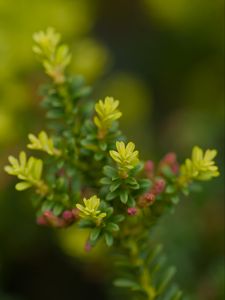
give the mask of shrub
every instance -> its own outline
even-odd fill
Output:
[[[116,272],[118,276],[113,283],[117,286],[129,289],[134,299],[169,299],[177,300],[183,298],[182,293],[177,286],[170,283],[175,271],[174,267],[164,268],[160,245],[153,245],[150,238],[150,231],[162,214],[169,210],[173,210],[180,200],[181,194],[188,195],[193,185],[201,181],[206,181],[219,175],[218,168],[215,164],[214,159],[217,153],[215,149],[203,151],[198,145],[193,148],[191,157],[186,159],[184,163],[179,165],[175,153],[167,153],[157,165],[151,160],[142,161],[134,143],[130,141],[121,133],[118,122],[122,115],[119,108],[119,101],[110,96],[100,100],[94,105],[89,99],[91,88],[86,86],[82,77],[68,75],[66,71],[71,55],[67,46],[60,43],[60,35],[50,28],[45,32],[39,32],[34,35],[35,44],[33,49],[51,80],[48,84],[42,87],[41,92],[43,99],[42,105],[47,111],[49,133],[42,131],[36,135],[30,133],[28,148],[35,151],[41,151],[45,153],[42,159],[36,158],[32,156],[28,158],[23,150],[19,155],[19,159],[9,155],[10,165],[5,167],[6,172],[17,177],[21,181],[16,184],[16,189],[20,191],[33,188],[33,201],[37,214],[37,223],[44,226],[63,228],[73,225],[77,225],[81,228],[89,228],[89,237],[85,246],[86,251],[90,251],[102,238],[114,255]]]

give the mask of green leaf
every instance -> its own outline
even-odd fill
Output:
[[[132,280],[125,278],[119,278],[114,281],[114,285],[117,287],[126,288],[131,288],[133,290],[140,290],[142,289],[140,285],[136,282]]]
[[[53,211],[53,213],[55,216],[59,216],[62,212],[64,208],[64,206],[60,203],[56,203],[54,206]]]
[[[85,81],[83,76],[79,75],[73,75],[75,76],[71,76],[68,81],[70,86],[71,92],[74,91],[75,91],[82,86],[83,86],[83,85]]]
[[[140,179],[138,182],[140,186],[141,189],[148,190],[151,186],[152,183],[151,182],[149,179]]]
[[[108,177],[112,178],[118,176],[117,171],[115,168],[109,166],[105,166],[103,169],[103,173]]]
[[[120,228],[119,227],[117,224],[111,222],[109,223],[108,223],[106,227],[108,229],[106,230],[112,231],[116,231],[114,232],[119,231]]]
[[[128,191],[125,190],[121,192],[120,195],[120,199],[123,204],[126,204],[128,200]]]
[[[52,109],[47,112],[46,117],[50,119],[55,119],[63,117],[64,113],[62,109],[58,109],[54,108],[56,109]]]
[[[121,184],[121,182],[119,181],[115,182],[114,183],[110,185],[110,191],[113,192],[118,189]]]
[[[90,120],[86,120],[84,124],[84,128],[89,132],[93,132],[94,128],[93,124]]]
[[[132,185],[136,185],[137,184],[137,180],[136,179],[132,177],[128,177],[125,181],[127,184]]]
[[[92,90],[92,88],[88,86],[84,86],[86,87],[83,87],[76,91],[78,92],[74,93],[73,97],[75,98],[73,99],[80,98],[81,98],[89,96]]]
[[[65,190],[66,186],[66,178],[62,177],[58,177],[60,178],[56,179],[55,185],[58,191],[61,191]]]
[[[132,189],[132,186],[138,186],[136,185],[140,186],[139,185],[136,179],[132,177],[129,177],[125,180],[126,184],[127,184],[131,186]]]
[[[95,242],[99,237],[101,232],[101,229],[99,228],[95,228],[91,231],[90,236],[90,238],[91,242]]]
[[[52,97],[51,102],[50,102],[52,106],[53,107],[58,108],[59,107],[63,107],[63,103],[61,99],[60,98]]]
[[[115,199],[118,195],[118,191],[113,191],[115,192],[111,192],[107,194],[106,199],[108,201]]]
[[[162,280],[157,289],[157,293],[160,294],[162,294],[165,289],[171,280],[174,275],[175,275],[176,271],[175,267],[170,267],[164,275],[164,276],[160,277],[162,278]]]
[[[168,185],[166,188],[165,192],[168,194],[172,194],[176,192],[176,190],[175,186],[171,185]]]
[[[146,261],[148,264],[152,262],[162,251],[163,247],[161,244],[158,244],[148,255]]]
[[[99,182],[100,182],[100,184],[104,185],[108,185],[112,183],[112,180],[111,179],[107,177],[102,177],[104,178],[101,178]]]
[[[20,151],[19,158],[19,159],[21,167],[22,168],[24,169],[26,167],[27,159],[26,154],[23,150],[21,153]]]
[[[98,161],[102,160],[104,156],[104,154],[102,153],[95,153],[94,155],[94,159]]]
[[[189,187],[185,187],[182,189],[182,193],[186,196],[188,196],[190,192],[188,188]]]
[[[54,205],[54,202],[52,201],[45,201],[42,205],[41,209],[43,212],[47,211],[51,211]]]
[[[90,141],[87,139],[82,139],[84,140],[80,140],[82,141],[80,142],[82,146],[86,147],[86,146],[90,144]]]
[[[32,174],[32,177],[35,178],[35,170],[33,170],[34,165],[36,161],[34,157],[30,157],[28,160],[26,168],[26,170],[28,174]]]
[[[122,215],[117,215],[113,217],[112,220],[116,223],[120,223],[121,222],[126,218]]]
[[[113,236],[109,233],[105,233],[104,237],[105,237],[106,244],[109,248],[110,247],[113,245],[113,240],[114,242]]]
[[[38,159],[34,161],[36,162],[35,163],[33,169],[33,178],[37,179],[38,181],[41,177],[43,168],[43,161],[39,159]]]
[[[31,187],[33,185],[31,183],[27,182],[19,182],[21,183],[17,183],[15,187],[16,189],[16,190],[20,191],[25,190]]]
[[[179,196],[176,195],[176,196],[171,197],[171,202],[176,205],[177,204],[178,204],[180,200]]]
[[[140,163],[134,167],[130,172],[131,175],[135,175],[141,171],[142,171],[144,164],[142,163]]]
[[[57,162],[57,168],[60,169],[64,166],[65,162],[63,160],[59,160],[61,161]]]
[[[170,179],[174,177],[175,175],[172,171],[170,167],[169,166],[166,166],[162,167],[161,171],[164,176]]]
[[[74,134],[69,130],[64,130],[62,134],[64,134],[62,135],[68,139],[70,144],[72,144],[71,141],[75,141],[74,138]]]
[[[102,151],[106,151],[107,147],[107,143],[103,142],[102,141],[99,145],[99,146]]]
[[[164,255],[160,255],[160,256],[155,258],[155,262],[153,262],[153,266],[151,271],[152,273],[156,273],[164,267],[167,260],[166,256]]]
[[[172,296],[171,300],[178,300],[182,299],[182,295],[183,295],[182,291],[178,291],[175,293],[176,294]]]
[[[82,228],[90,228],[94,226],[95,225],[93,221],[91,220],[85,219],[81,219],[79,222],[79,227]]]
[[[197,193],[202,191],[202,186],[199,184],[195,182],[192,182],[190,185],[190,191],[192,192],[196,192]]]
[[[112,215],[114,210],[113,207],[107,207],[104,211],[107,215],[109,217]]]
[[[180,300],[183,294],[180,290],[176,284],[172,284],[169,288],[166,288],[165,292],[163,294],[163,296],[162,294],[164,300]]]
[[[111,177],[112,181],[117,181],[115,180],[121,179],[118,175],[117,173],[117,175],[112,177],[112,179]]]
[[[131,189],[136,190],[140,189],[140,185],[138,184],[136,185],[134,185],[130,186]]]
[[[51,98],[49,97],[44,97],[41,103],[41,107],[46,108],[50,108],[51,106]]]
[[[128,197],[127,205],[130,207],[135,207],[136,206],[136,202],[134,198],[132,197]]]

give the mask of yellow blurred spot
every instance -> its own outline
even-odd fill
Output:
[[[86,252],[84,248],[89,234],[90,229],[81,229],[76,227],[76,226],[72,226],[62,231],[58,231],[58,235],[61,248],[63,249],[66,254],[71,256],[73,257],[77,257],[93,260],[97,258],[102,258],[105,254],[107,252],[107,248],[105,246],[104,242],[100,241],[97,244],[90,252]]]
[[[138,78],[138,77],[128,73],[117,73],[103,84],[103,89],[99,92],[103,95],[113,95],[116,99],[120,99],[120,107],[123,112],[123,117],[120,121],[129,124],[136,128],[135,124],[139,124],[139,122],[145,122],[145,120],[149,120],[151,109],[151,98],[150,91],[142,80]]]
[[[110,60],[110,55],[107,49],[102,45],[94,40],[90,39],[86,39],[75,43],[75,46],[72,52],[73,52],[72,66],[71,67],[73,73],[80,74],[85,77],[88,83],[92,83],[97,79],[104,74],[105,71]]]
[[[15,131],[13,125],[13,121],[10,115],[3,111],[0,111],[0,143],[9,141],[10,139],[14,137],[14,133]]]
[[[204,24],[207,26],[215,26],[215,23],[217,23],[219,18],[223,21],[223,1],[219,0],[210,1],[194,0],[144,0],[144,8],[148,8],[150,15],[150,17],[160,22],[160,26],[164,25],[173,27],[177,30],[189,29],[194,27],[203,26],[200,24]]]

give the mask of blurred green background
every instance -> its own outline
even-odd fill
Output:
[[[124,131],[130,139],[135,141],[144,158],[157,160],[168,151],[177,151],[180,162],[190,154],[192,146],[196,144],[205,148],[217,148],[219,152],[217,160],[221,170],[221,177],[205,185],[201,193],[193,194],[179,205],[175,214],[165,216],[156,229],[153,238],[164,243],[169,263],[177,265],[177,280],[191,300],[224,300],[224,190],[223,186],[224,172],[224,0],[123,0],[119,1],[107,0],[32,0],[0,0],[0,300],[79,299],[124,299],[123,295],[111,289],[109,280],[112,275],[108,266],[107,257],[101,249],[88,256],[83,253],[83,246],[81,242],[85,237],[72,228],[68,230],[58,231],[38,227],[35,223],[34,214],[29,198],[29,193],[19,193],[14,190],[14,179],[5,174],[2,170],[9,154],[16,154],[26,145],[28,132],[37,133],[44,125],[44,113],[39,106],[40,99],[37,92],[38,86],[47,80],[31,51],[33,32],[52,26],[62,33],[63,40],[70,45],[73,56],[71,72],[84,75],[88,83],[94,85],[94,100],[109,95],[120,100],[123,113],[121,124]]]

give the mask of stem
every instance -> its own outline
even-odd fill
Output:
[[[48,194],[49,190],[49,187],[44,183],[45,182],[41,180],[41,181],[36,182],[35,185],[37,189],[36,188],[36,192],[42,196],[46,196],[44,195]]]
[[[137,266],[140,267],[141,271],[140,277],[139,278],[139,282],[141,286],[145,292],[148,298],[146,299],[150,300],[154,300],[156,297],[157,293],[154,286],[152,285],[152,281],[150,273],[144,259],[140,258],[140,253],[137,243],[134,239],[130,239],[129,243],[130,253],[130,259],[132,264]]]
[[[154,300],[156,296],[156,292],[154,287],[151,284],[151,278],[148,270],[145,265],[144,267],[143,265],[143,271],[141,275],[141,283],[148,297],[148,300]],[[144,262],[143,260],[143,264],[144,266]]]

